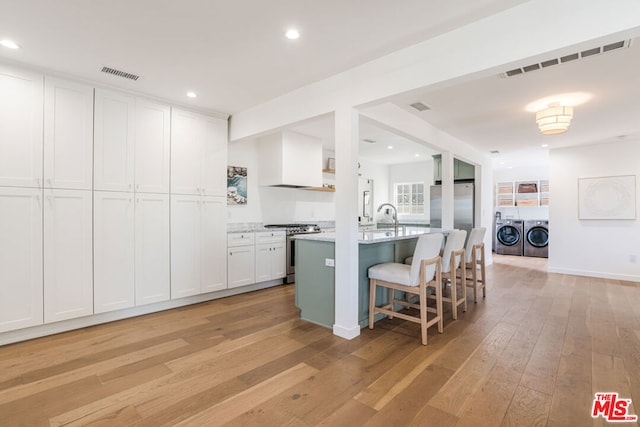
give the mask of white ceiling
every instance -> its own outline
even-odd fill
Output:
[[[74,0],[20,0],[2,2],[0,17],[0,38],[11,38],[23,47],[18,52],[0,48],[1,57],[106,84],[113,85],[181,103],[232,114],[313,82],[446,31],[453,29],[520,3],[525,0],[404,0],[400,1],[378,0],[118,0],[100,1]],[[100,73],[104,65],[142,76],[136,83]],[[299,29],[301,36],[296,42],[286,39],[283,35],[291,25]],[[199,97],[192,101],[184,96],[189,89],[195,91]]]
[[[106,2],[79,0],[22,0],[3,2],[0,17],[0,38],[14,39],[23,48],[17,51],[0,48],[0,59],[31,65],[57,73],[155,96],[180,104],[233,114],[297,88],[521,3],[526,0],[405,0],[398,2],[383,0],[239,0],[233,1],[211,0],[113,0]],[[503,155],[513,158],[515,153],[525,153],[528,158],[545,158],[546,150],[539,147],[545,143],[555,147],[611,141],[619,138],[640,136],[640,45],[632,43],[631,47],[508,78],[493,75],[444,88],[406,95],[390,100],[403,108],[419,99],[433,109],[416,115],[448,133],[485,151],[498,150],[503,154],[494,157],[498,166]],[[524,111],[525,104],[553,93],[583,91],[592,94],[590,102],[575,108],[575,116],[568,132],[562,135],[542,136],[537,131],[534,114]],[[385,163],[413,162],[419,149],[428,150],[386,130],[366,123],[361,126],[361,138],[376,139],[377,144],[361,144],[361,156]],[[104,65],[141,75],[137,83],[104,74],[99,71]],[[566,50],[513,64],[513,68],[571,53]],[[296,26],[302,35],[298,41],[287,40],[283,33],[291,26]],[[187,90],[198,92],[198,98],[194,100],[185,97]]]

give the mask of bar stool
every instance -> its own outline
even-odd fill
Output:
[[[459,305],[463,305],[463,311],[467,311],[466,290],[466,265],[464,252],[464,246],[467,232],[464,230],[454,230],[448,233],[442,257],[442,280],[444,285],[446,280],[451,281],[450,293],[449,297],[442,296],[442,301],[451,303],[453,319],[457,320],[457,309]],[[460,279],[461,293],[461,297],[458,297],[458,278]]]
[[[443,239],[443,234],[423,234],[418,240],[411,265],[396,263],[385,263],[374,265],[368,269],[368,276],[370,280],[369,319],[369,328],[373,330],[375,314],[380,313],[386,314],[391,318],[395,317],[421,324],[421,336],[423,345],[427,345],[427,328],[437,323],[439,333],[443,332],[442,310],[441,261],[439,254]],[[378,308],[376,304],[376,293],[377,285],[388,289],[389,303]],[[419,310],[419,317],[414,316],[394,311],[394,304],[415,308]],[[400,300],[395,298],[395,290],[420,297],[417,305],[406,300]],[[435,293],[434,298],[436,302],[436,308],[427,307],[427,287],[434,287]],[[428,321],[427,312],[436,314]]]
[[[483,294],[483,298],[486,298],[486,270],[484,244],[484,237],[486,233],[486,227],[473,228],[468,239],[465,251],[466,259],[466,278],[471,280],[467,282],[467,286],[473,288],[474,296],[474,303],[477,303],[478,292],[478,288],[482,288]],[[478,278],[478,267],[480,267],[480,278]]]

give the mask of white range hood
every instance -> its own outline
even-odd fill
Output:
[[[282,131],[275,134],[260,138],[258,146],[260,155],[260,175],[259,179],[260,185],[266,186],[289,187],[293,188],[316,187],[322,187],[322,145],[321,140],[292,131]]]

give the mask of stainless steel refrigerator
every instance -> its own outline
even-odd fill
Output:
[[[454,185],[454,228],[464,230],[469,234],[474,226],[474,193],[474,183],[460,183]],[[442,224],[442,185],[430,186],[430,221],[431,227],[441,228]]]

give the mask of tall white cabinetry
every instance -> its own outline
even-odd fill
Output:
[[[173,125],[171,106],[110,90],[96,89],[87,85],[0,64],[0,333],[56,322],[227,288],[226,235],[226,196],[227,120],[175,109]],[[172,229],[175,234],[173,253],[175,288],[171,286],[172,247],[170,237]],[[175,175],[171,170],[171,156],[175,156]],[[174,128],[175,145],[172,149],[172,124]]]
[[[20,188],[0,187],[0,247],[0,271],[2,275],[0,279],[0,332],[43,324],[42,258],[42,190],[34,188]]]
[[[10,67],[0,66],[0,332],[43,324],[43,233],[42,212],[43,93],[43,75]]]
[[[46,77],[44,88],[44,278],[44,322],[49,323],[93,314],[93,239],[92,235],[93,139],[93,87],[69,81]]]
[[[226,174],[227,152],[227,121],[177,109],[172,109],[171,124],[171,293],[172,299],[225,289],[227,285],[226,252]]]

